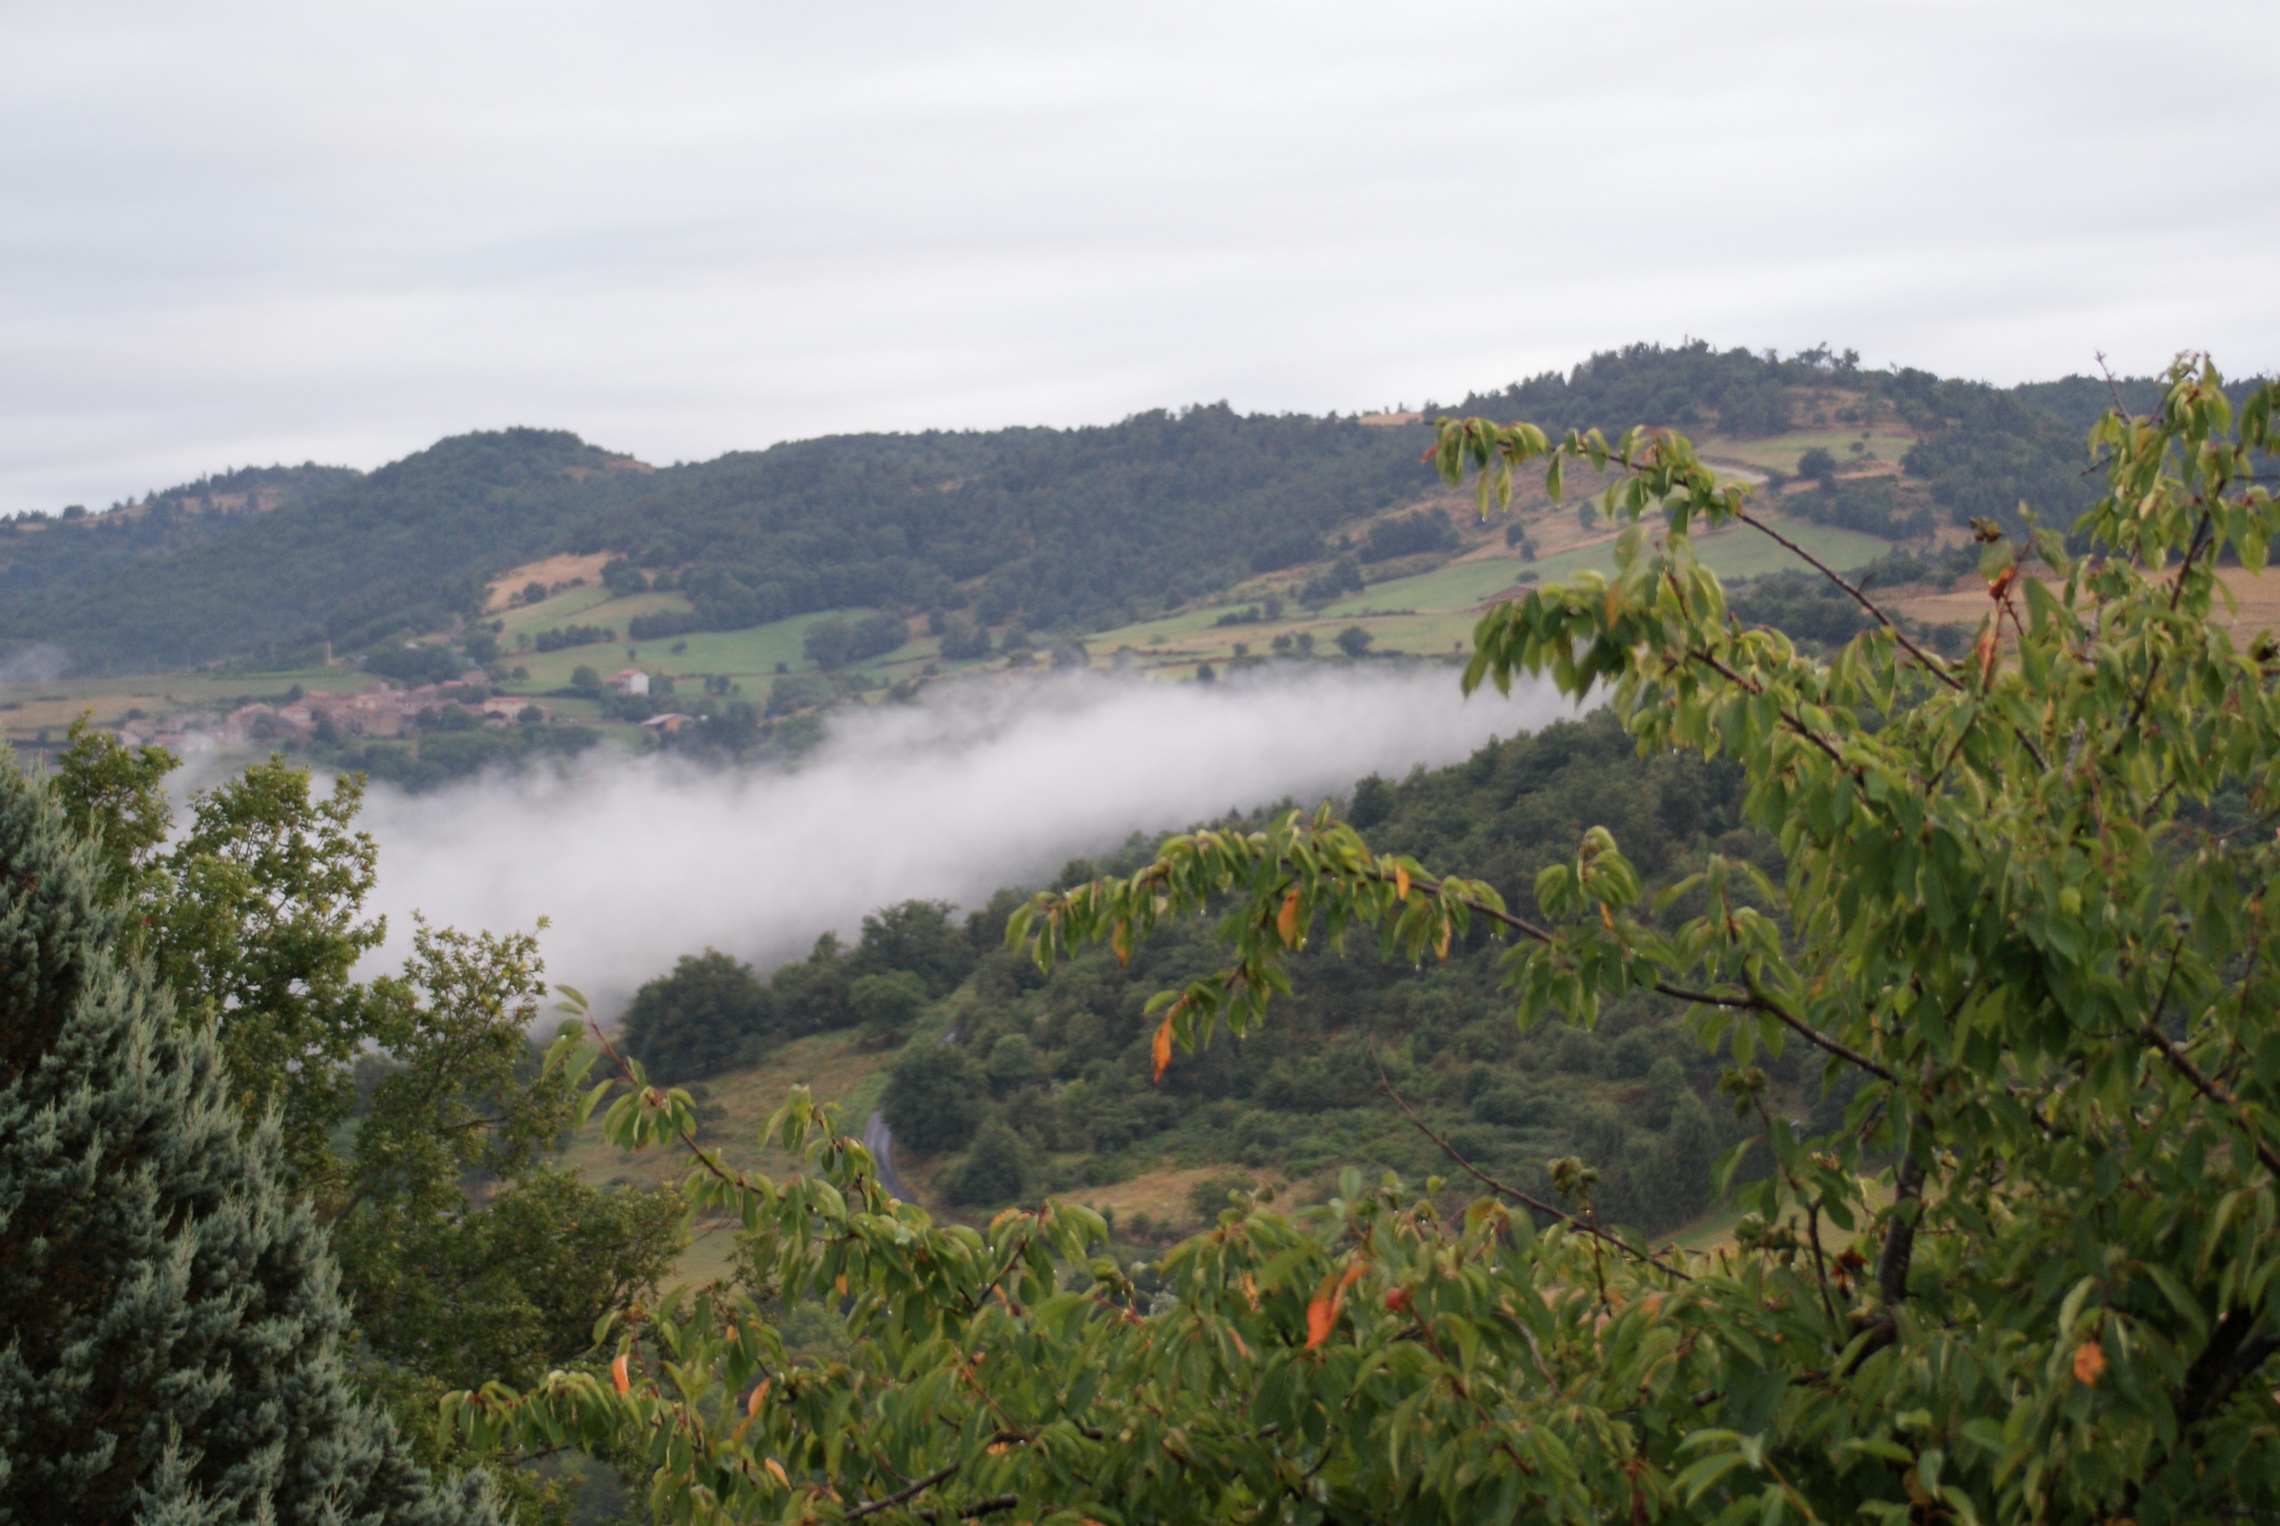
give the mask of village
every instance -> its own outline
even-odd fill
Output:
[[[547,724],[557,719],[557,710],[526,695],[499,692],[489,673],[472,667],[462,678],[409,686],[383,681],[340,691],[306,689],[298,684],[277,700],[247,702],[226,711],[184,709],[153,716],[131,710],[111,729],[121,743],[131,747],[154,744],[174,749],[198,745],[238,748],[306,741],[337,743],[354,738],[390,740],[419,734]],[[647,697],[652,689],[650,673],[629,667],[606,679],[607,688],[621,697]],[[646,735],[662,738],[698,718],[669,711],[640,718],[638,724]]]

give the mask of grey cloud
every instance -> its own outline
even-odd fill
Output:
[[[2142,370],[2180,344],[2211,344],[2238,370],[2280,363],[2280,322],[2261,272],[2280,214],[2233,178],[2269,120],[2261,74],[2280,12],[2242,4],[1808,5],[1171,5],[1088,11],[1046,6],[499,5],[11,7],[0,20],[0,510],[108,500],[231,462],[316,457],[370,466],[453,430],[518,422],[560,425],[661,461],[841,429],[1082,422],[1222,395],[1245,409],[1346,408],[1453,395],[1641,336],[1793,348],[1827,339],[1892,360],[2006,380],[2086,368],[2096,347]]]

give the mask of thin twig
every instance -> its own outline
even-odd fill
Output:
[[[1460,1153],[1447,1138],[1431,1128],[1394,1087],[1373,1047],[1368,1051],[1387,1095],[1392,1099],[1415,1128],[1433,1141],[1451,1160],[1495,1192],[1621,1250],[1626,1255],[1685,1282],[1693,1277],[1649,1252],[1643,1252],[1591,1222],[1491,1177]]]

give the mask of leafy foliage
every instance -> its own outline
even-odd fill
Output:
[[[845,1355],[826,1363],[792,1357],[743,1295],[712,1292],[621,1333],[611,1379],[564,1373],[520,1394],[494,1386],[453,1403],[471,1438],[643,1446],[664,1518],[913,1519],[1017,1509],[1029,1518],[1630,1519],[2213,1519],[2280,1509],[2273,1309],[2280,1056],[2264,1031],[2276,984],[2263,890],[2279,867],[2280,699],[2270,644],[2242,653],[2208,616],[2221,552],[2259,568],[2280,514],[2254,476],[2271,445],[2272,388],[2230,404],[2211,366],[2173,368],[2156,416],[2109,415],[2093,431],[2108,490],[2076,528],[2095,552],[2076,558],[2055,533],[1985,547],[1990,608],[1971,658],[1950,663],[1880,620],[1821,663],[1775,632],[1737,627],[1687,538],[1695,525],[1754,524],[1746,488],[1720,486],[1679,435],[1602,437],[1464,420],[1443,424],[1438,465],[1501,498],[1518,468],[1613,467],[1602,510],[1624,522],[1617,573],[1538,589],[1482,616],[1468,684],[1548,672],[1571,694],[1601,688],[1644,752],[1732,759],[1748,817],[1781,842],[1779,876],[1722,854],[1648,906],[1642,874],[1603,827],[1535,877],[1531,917],[1492,885],[1376,848],[1327,811],[1175,836],[1134,873],[1039,896],[1012,926],[1049,963],[1094,940],[1125,957],[1157,927],[1215,912],[1232,961],[1157,998],[1156,1068],[1224,1026],[1254,1033],[1304,947],[1373,928],[1383,951],[1416,962],[1490,929],[1521,1020],[1591,1023],[1606,1005],[1645,991],[1687,1004],[1770,1171],[1743,1190],[1733,1250],[1686,1259],[1601,1223],[1583,1162],[1553,1161],[1554,1202],[1502,1184],[1456,1218],[1389,1181],[1292,1217],[1257,1205],[1173,1250],[1148,1313],[1125,1269],[1090,1254],[1106,1226],[1066,1204],[947,1230],[880,1192],[869,1157],[797,1092],[768,1130],[805,1168],[785,1183],[735,1172],[694,1144],[692,1105],[630,1068],[603,1126],[624,1147],[678,1140],[694,1154],[690,1201],[740,1215],[763,1256],[758,1298],[846,1298]],[[1805,1044],[1848,1098],[1835,1119],[1809,1123],[1771,1107],[1760,1058]]]

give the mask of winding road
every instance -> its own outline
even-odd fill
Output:
[[[892,1163],[892,1134],[880,1110],[874,1109],[866,1121],[863,1142],[876,1164],[881,1185],[897,1200],[908,1203],[916,1201],[897,1174]]]

